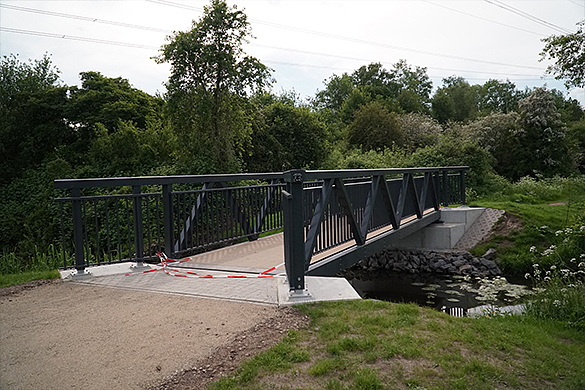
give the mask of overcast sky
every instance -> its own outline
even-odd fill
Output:
[[[462,76],[472,84],[482,84],[489,79],[510,80],[520,89],[545,85],[567,92],[562,83],[543,73],[548,62],[539,62],[543,37],[577,31],[577,22],[585,20],[585,0],[385,0],[291,1],[269,0],[230,0],[228,4],[235,4],[247,14],[255,39],[245,47],[246,52],[275,70],[275,92],[294,90],[304,99],[325,88],[323,82],[334,74],[341,75],[373,62],[381,62],[387,69],[403,58],[409,65],[426,67],[435,87],[441,86],[443,78],[453,75]],[[62,81],[68,85],[79,85],[79,72],[97,71],[109,77],[127,78],[133,86],[151,94],[165,92],[164,83],[169,77],[169,64],[157,64],[152,60],[170,32],[190,30],[192,20],[198,20],[209,1],[160,0],[66,1],[0,0],[0,55],[18,54],[21,60],[41,58],[45,52],[51,54],[53,62],[61,71]],[[585,89],[569,91],[585,108]]]

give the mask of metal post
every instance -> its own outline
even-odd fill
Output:
[[[142,210],[141,185],[136,185],[132,186],[133,200],[133,208],[134,230],[134,235],[135,255],[137,263],[136,266],[141,268],[143,265],[143,229]]]
[[[448,173],[447,169],[442,171],[443,181],[443,202],[442,202],[445,207],[449,206],[450,201],[449,196],[450,196],[449,191],[449,182]]]
[[[169,257],[173,257],[174,253],[174,239],[173,216],[173,209],[172,188],[172,184],[163,184],[162,187],[163,216],[163,220],[165,241],[165,250]]]
[[[466,193],[465,188],[466,184],[465,179],[465,170],[461,170],[460,173],[460,183],[461,201],[461,205],[465,205],[466,203]]]
[[[304,170],[296,170],[285,173],[286,189],[282,194],[282,198],[284,215],[284,248],[285,266],[290,290],[302,294],[305,289],[304,233],[303,212],[303,192]]]
[[[81,189],[77,188],[72,188],[72,206],[73,228],[73,233],[75,253],[75,266],[78,276],[85,275],[84,237],[83,236],[83,216],[82,212]]]

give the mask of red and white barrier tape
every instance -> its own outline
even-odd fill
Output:
[[[143,273],[149,273],[161,270],[170,276],[183,277],[187,277],[205,279],[218,279],[222,278],[233,279],[258,278],[270,278],[276,276],[268,273],[284,265],[284,263],[280,264],[255,275],[199,275],[195,272],[177,270],[169,267],[169,265],[181,264],[190,260],[190,259],[177,260],[168,258],[165,253],[156,253],[161,262],[161,268],[152,269],[138,273],[128,273],[126,276]]]

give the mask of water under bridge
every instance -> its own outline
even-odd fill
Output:
[[[407,242],[417,242],[416,233],[444,219],[446,206],[465,203],[465,174],[469,167],[439,167],[429,168],[317,171],[294,170],[280,173],[79,179],[55,181],[55,188],[63,191],[63,196],[56,199],[60,209],[64,268],[75,268],[77,277],[86,275],[88,267],[107,264],[134,262],[138,271],[146,263],[158,261],[157,253],[163,252],[171,259],[185,259],[178,267],[268,275],[271,268],[284,265],[288,290],[291,296],[307,294],[305,279],[312,276],[330,276],[385,248]]]

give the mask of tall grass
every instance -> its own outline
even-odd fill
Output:
[[[4,249],[0,255],[0,275],[17,274],[27,272],[40,272],[54,270],[64,266],[64,264],[70,265],[73,264],[73,259],[72,254],[64,253],[52,244],[44,251],[41,250],[35,245],[32,252],[28,254],[24,254],[15,251],[11,251]]]

